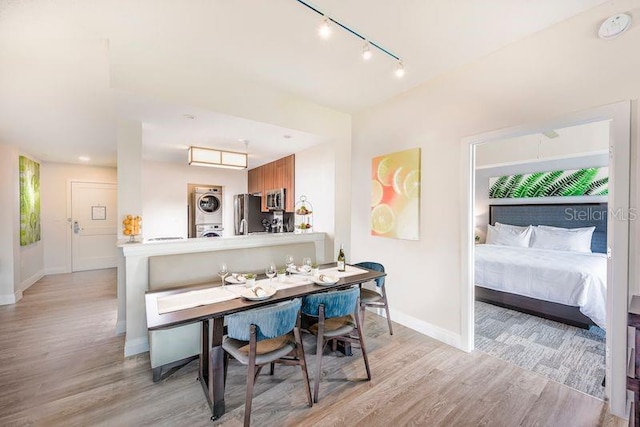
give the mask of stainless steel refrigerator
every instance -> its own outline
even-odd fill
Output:
[[[234,233],[238,235],[264,231],[265,229],[261,222],[261,197],[248,194],[239,194],[234,196]]]

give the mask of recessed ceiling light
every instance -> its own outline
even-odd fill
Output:
[[[78,158],[80,161],[87,162],[91,160],[90,157],[86,156],[79,156]]]

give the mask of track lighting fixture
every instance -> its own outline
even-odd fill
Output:
[[[400,78],[404,77],[405,73],[404,65],[403,64],[402,60],[398,60],[398,61],[395,72],[396,77]]]
[[[372,56],[372,53],[370,47],[370,43],[367,41],[366,41],[363,47],[362,56],[365,61],[370,60]]]
[[[368,61],[372,56],[372,46],[397,61],[395,72],[396,77],[401,78],[405,75],[405,71],[402,59],[380,45],[371,41],[366,37],[362,35],[336,19],[329,16],[319,9],[303,0],[295,0],[322,17],[322,22],[318,30],[319,36],[324,39],[327,39],[331,36],[333,24],[341,28],[364,42],[362,53],[363,60]]]
[[[324,39],[328,39],[331,35],[332,30],[331,29],[331,23],[328,17],[324,16],[324,17],[321,24],[320,24],[318,32],[319,32],[320,37]]]

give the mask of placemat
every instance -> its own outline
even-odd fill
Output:
[[[320,270],[320,273],[325,274],[339,278],[346,277],[354,275],[363,274],[368,272],[368,270],[364,270],[353,266],[347,265],[344,272],[338,271],[338,267],[333,267]]]
[[[191,308],[198,306],[231,300],[240,297],[236,293],[232,292],[224,287],[216,287],[186,292],[159,298],[157,301],[159,314]]]

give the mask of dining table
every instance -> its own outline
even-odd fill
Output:
[[[336,263],[319,265],[319,274],[336,279],[335,283],[316,283],[319,276],[311,276],[307,274],[293,274],[283,283],[270,279],[259,280],[257,284],[263,287],[271,286],[278,290],[271,296],[262,300],[250,300],[240,295],[247,291],[234,289],[239,296],[216,302],[216,297],[207,300],[206,295],[211,294],[221,287],[221,281],[145,292],[145,301],[147,326],[149,331],[165,329],[198,322],[202,323],[201,334],[201,352],[199,356],[199,380],[212,413],[211,419],[216,420],[225,414],[225,406],[224,351],[222,347],[224,332],[224,316],[318,293],[347,288],[355,285],[359,285],[385,276],[385,272],[380,272],[347,264],[344,273],[337,270]],[[233,287],[226,285],[224,291]],[[264,273],[257,278],[264,277]]]

